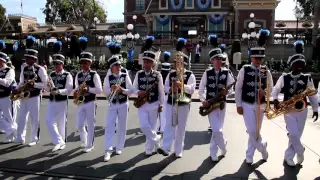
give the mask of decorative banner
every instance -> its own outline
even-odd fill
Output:
[[[212,0],[196,0],[196,3],[199,9],[203,11],[205,11],[210,7],[211,1]]]
[[[160,16],[155,16],[157,21],[158,22],[162,25],[165,25],[169,23],[170,19],[171,16],[167,15],[158,15]]]
[[[185,3],[184,0],[169,0],[169,4],[170,8],[174,11],[179,11],[183,8]]]
[[[212,14],[208,15],[208,17],[211,23],[215,24],[219,24],[224,21],[224,19],[228,13],[224,13],[226,14]]]

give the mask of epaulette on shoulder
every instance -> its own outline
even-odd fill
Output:
[[[283,77],[284,76],[288,75],[288,73],[282,73]]]
[[[188,73],[192,73],[190,74],[194,73],[190,70],[187,70],[184,72]]]
[[[136,73],[140,73],[144,71],[145,70],[140,70]]]
[[[250,64],[247,64],[243,65],[243,67],[250,67],[252,65]]]
[[[311,76],[311,74],[309,73],[302,73],[302,75],[307,76]]]

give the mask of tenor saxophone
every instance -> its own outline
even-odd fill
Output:
[[[18,88],[11,92],[9,98],[13,101],[15,101],[21,99],[29,98],[31,93],[30,92],[29,84],[34,83],[35,83],[36,80],[38,76],[36,74],[35,77],[32,79],[28,81],[23,85],[19,88]]]
[[[281,102],[278,109],[272,109],[270,106],[270,104],[266,109],[266,110],[265,114],[268,119],[272,119],[284,114],[286,114],[290,112],[300,112],[304,110],[306,108],[307,104],[304,99],[308,96],[312,96],[316,94],[317,93],[316,89],[308,87],[302,92],[298,94],[293,96],[291,99]]]
[[[74,98],[74,104],[79,105],[83,103],[85,99],[85,96],[84,95],[86,91],[86,87],[87,87],[85,80],[79,87],[79,90],[76,90]]]

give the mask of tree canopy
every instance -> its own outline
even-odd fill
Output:
[[[94,22],[94,17],[98,18],[100,22],[106,22],[106,15],[104,10],[102,6],[95,0],[47,0],[45,7],[42,12],[45,14],[45,22],[49,24],[66,23],[70,24],[74,24],[78,23],[82,25],[86,31]]]
[[[6,15],[6,10],[0,3],[0,29],[1,27],[5,21],[6,20],[5,13]]]
[[[297,0],[299,6],[296,9],[296,10],[295,14],[299,14],[302,15],[302,18],[310,19],[309,18],[312,14],[313,16],[313,23],[314,25],[312,34],[312,42],[316,43],[315,42],[318,34],[318,30],[320,18],[320,1],[318,0]]]

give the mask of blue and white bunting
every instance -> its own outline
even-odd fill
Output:
[[[225,16],[226,18],[227,13],[223,14],[212,14],[208,15],[208,17],[211,23],[215,24],[219,24],[224,21]]]
[[[184,0],[174,0],[169,0],[169,5],[172,10],[176,12],[181,10],[184,6],[185,3]],[[178,1],[177,5],[176,3]]]
[[[205,11],[210,7],[211,1],[212,0],[196,0],[196,3],[199,9],[203,11]]]
[[[158,15],[160,16],[155,16],[157,21],[158,22],[162,25],[165,25],[169,23],[170,22],[170,18],[172,18],[168,15]]]

